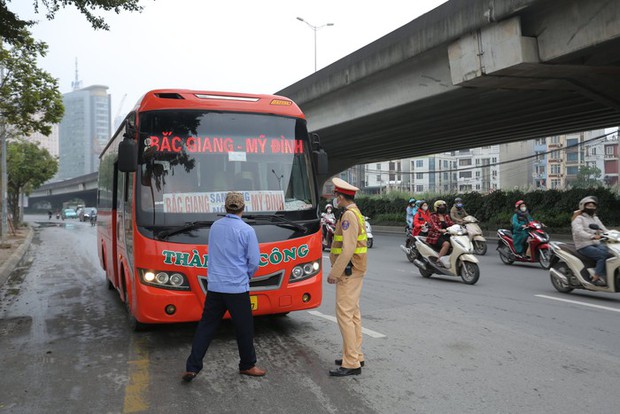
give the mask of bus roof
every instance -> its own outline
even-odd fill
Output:
[[[203,91],[179,89],[160,89],[147,92],[143,97],[139,99],[134,109],[140,112],[144,111],[174,109],[197,109],[275,114],[300,118],[305,118],[304,114],[296,104],[288,98],[280,96],[227,92]]]

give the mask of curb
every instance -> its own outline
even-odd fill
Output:
[[[9,258],[6,262],[0,265],[0,287],[2,287],[16,268],[23,258],[31,243],[34,235],[34,230],[32,226],[28,226],[29,232],[24,241],[17,249]]]

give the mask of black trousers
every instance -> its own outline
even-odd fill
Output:
[[[234,294],[223,293],[208,291],[206,298],[202,316],[197,328],[193,341],[191,353],[186,362],[186,370],[192,372],[199,372],[203,367],[203,360],[209,346],[226,311],[229,311],[235,330],[240,359],[239,370],[246,370],[252,368],[256,362],[256,357],[253,338],[254,334],[253,321],[249,292]]]

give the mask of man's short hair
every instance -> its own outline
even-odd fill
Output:
[[[335,193],[338,195],[341,195],[346,199],[350,201],[354,201],[354,195],[351,195],[336,191]]]

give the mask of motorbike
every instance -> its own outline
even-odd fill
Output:
[[[365,229],[367,237],[367,248],[372,248],[374,243],[374,238],[372,234],[372,228],[370,223],[369,222],[370,217],[365,217]]]
[[[475,284],[479,280],[480,272],[477,258],[473,253],[473,247],[464,227],[460,225],[456,224],[447,228],[450,239],[451,248],[449,256],[445,256],[441,259],[444,266],[440,266],[437,261],[430,260],[431,257],[438,258],[438,252],[431,246],[425,242],[427,237],[408,235],[406,245],[400,246],[407,256],[407,257],[418,269],[420,273],[424,278],[428,278],[434,274],[438,274],[450,276],[460,277],[464,283],[471,285]]]
[[[322,251],[331,247],[335,230],[335,223],[334,218],[325,214],[327,213],[322,213],[320,222],[323,236],[322,239]]]
[[[91,226],[95,226],[96,224],[96,220],[97,216],[93,214],[91,214],[91,217],[90,215],[89,219]]]
[[[582,289],[592,291],[613,293],[620,292],[620,232],[612,230],[602,235],[601,241],[606,244],[610,255],[606,262],[607,286],[597,286],[591,283],[591,278],[594,274],[595,261],[580,254],[576,249],[574,244],[555,242],[550,242],[552,253],[550,275],[551,283],[558,292],[563,293],[569,293],[575,289]],[[595,224],[589,226],[595,230],[599,227]]]
[[[487,245],[486,240],[478,223],[478,219],[470,215],[463,218],[463,224],[465,227],[470,240],[472,242],[474,253],[478,255],[485,255],[487,251]]]
[[[512,235],[512,231],[507,229],[498,229],[497,234],[499,239],[497,248],[500,258],[504,264],[510,265],[515,262],[532,263],[538,262],[542,268],[547,269],[551,266],[551,254],[549,244],[550,236],[543,230],[544,224],[534,220],[525,225],[528,232],[530,256],[523,256],[516,253],[513,242]]]

